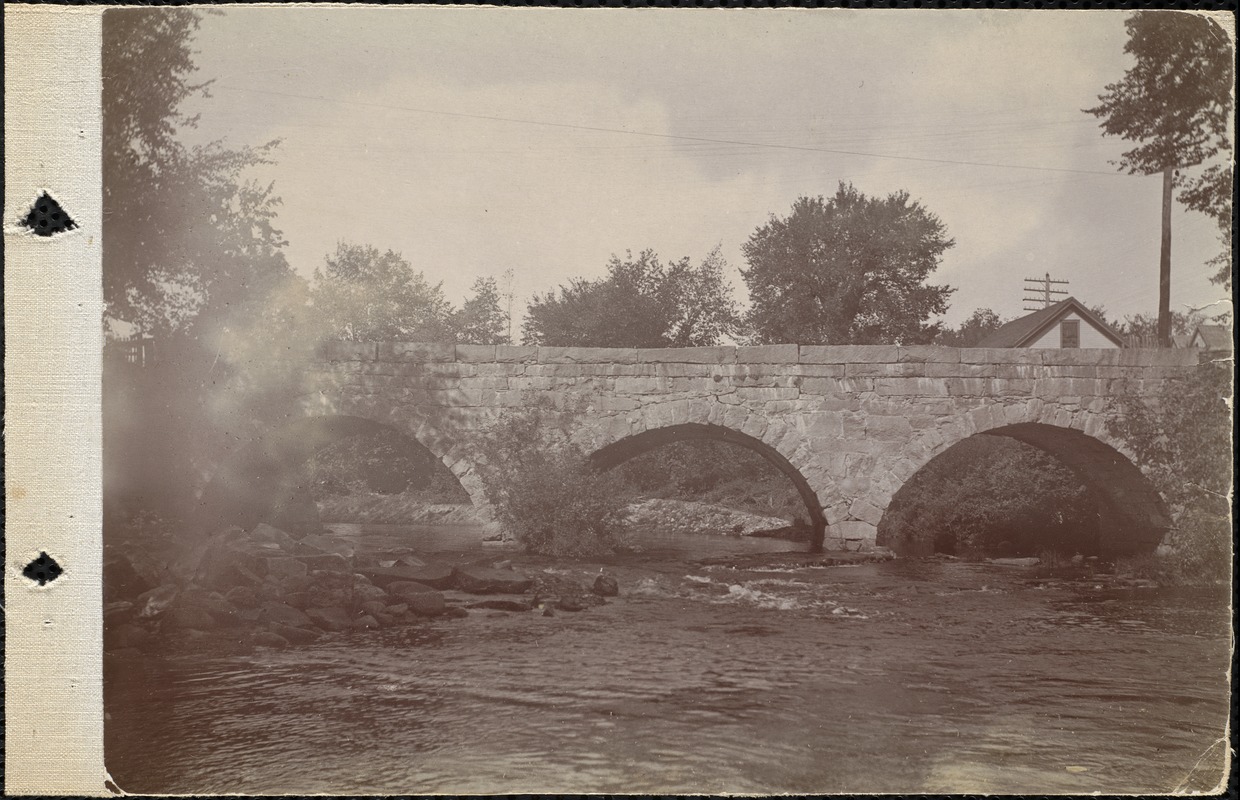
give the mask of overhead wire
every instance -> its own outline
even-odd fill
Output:
[[[470,119],[642,137],[683,142],[696,142],[806,152],[811,152],[925,163],[1091,175],[1111,177],[1122,176],[1121,172],[1032,165],[1012,164],[877,153],[798,144],[761,142],[734,139],[641,131],[629,129],[482,114],[332,98],[244,87],[214,86],[215,90],[242,92],[362,107],[367,107],[465,119]]]

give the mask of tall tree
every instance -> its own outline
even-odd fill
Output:
[[[173,513],[184,510],[195,486],[223,449],[286,415],[295,392],[288,366],[308,338],[298,330],[305,321],[305,282],[289,268],[283,253],[284,240],[274,221],[279,201],[272,188],[246,179],[247,169],[268,162],[275,146],[229,148],[218,142],[189,148],[180,137],[198,121],[181,110],[188,98],[206,95],[209,81],[197,81],[192,44],[202,13],[177,8],[121,8],[106,11],[102,25],[103,284],[106,316],[134,323],[139,333],[156,338],[157,362],[137,373],[106,359],[104,369],[105,498],[111,502],[124,493]]]
[[[196,82],[191,40],[201,21],[201,12],[164,8],[132,8],[107,10],[103,23],[103,243],[105,304],[108,315],[135,323],[143,333],[164,339],[164,349],[181,344],[179,337],[208,338],[249,305],[266,303],[266,293],[295,278],[283,255],[284,238],[274,225],[279,200],[271,187],[243,179],[246,169],[268,162],[277,142],[257,147],[226,148],[220,141],[192,148],[184,146],[178,133],[195,127],[199,118],[182,113],[181,104],[194,95],[206,96],[210,82]]]
[[[452,323],[457,342],[469,344],[509,344],[510,340],[508,335],[509,315],[501,305],[501,296],[496,279],[492,277],[478,277],[472,287],[472,296],[466,299],[461,309],[454,314]]]
[[[641,252],[636,259],[629,252],[624,260],[612,256],[606,277],[594,280],[576,279],[556,291],[532,298],[522,330],[527,343],[564,346],[661,347],[715,345],[734,329],[738,311],[723,273],[724,262],[716,247],[696,268],[687,257],[665,266],[651,249]]]
[[[786,218],[774,217],[755,231],[743,248],[749,267],[742,271],[753,303],[747,321],[757,343],[845,344],[929,342],[942,328],[926,320],[945,311],[952,287],[924,283],[939,265],[943,253],[954,245],[940,220],[903,191],[882,198],[868,197],[843,181],[833,197],[800,197]]]
[[[405,341],[450,342],[455,340],[453,320],[454,310],[445,298],[440,284],[432,285],[399,254],[390,250],[382,252],[371,246],[339,242],[335,254],[327,255],[324,267],[315,269],[312,300],[330,337],[353,341]]]
[[[1100,118],[1104,135],[1121,137],[1139,144],[1125,153],[1116,165],[1132,174],[1164,174],[1163,249],[1160,268],[1160,303],[1159,336],[1167,345],[1171,328],[1169,306],[1170,199],[1173,188],[1179,188],[1178,199],[1189,208],[1215,217],[1223,231],[1230,232],[1232,185],[1228,125],[1232,115],[1232,91],[1234,84],[1234,51],[1228,35],[1217,22],[1201,15],[1178,11],[1151,10],[1135,12],[1126,22],[1129,39],[1123,50],[1136,60],[1120,81],[1106,86],[1099,105],[1084,112]],[[1212,278],[1219,283],[1230,282],[1230,270],[1221,270]],[[1230,237],[1225,235],[1229,258]]]

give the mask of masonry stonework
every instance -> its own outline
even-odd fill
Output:
[[[807,482],[826,522],[825,546],[832,549],[862,549],[874,546],[878,524],[893,495],[922,465],[957,442],[980,433],[1014,436],[1063,458],[1118,516],[1110,536],[1150,536],[1167,522],[1158,497],[1142,497],[1141,480],[1122,446],[1107,434],[1104,413],[1109,399],[1126,386],[1154,395],[1165,380],[1185,375],[1197,361],[1194,352],[1171,350],[1054,350],[873,346],[769,346],[662,349],[483,346],[406,343],[332,343],[308,372],[303,407],[308,416],[358,417],[398,429],[422,442],[456,474],[476,504],[485,510],[485,501],[471,458],[471,437],[506,410],[548,403],[570,419],[574,438],[592,452],[647,431],[687,426],[706,431],[724,429],[743,435],[733,440],[762,443],[780,454]]]

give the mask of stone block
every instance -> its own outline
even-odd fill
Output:
[[[1105,394],[1107,387],[1107,382],[1102,380],[1083,378],[1045,378],[1036,380],[1033,393],[1038,397],[1044,399],[1053,399],[1072,396],[1079,397],[1085,397],[1099,396]]]
[[[921,362],[890,363],[882,362],[875,363],[863,362],[851,362],[845,365],[845,374],[849,377],[920,377],[925,375],[925,364]]]
[[[731,364],[736,363],[736,348],[729,346],[713,347],[647,348],[637,350],[637,359],[639,363],[671,363],[694,364]]]
[[[376,360],[383,361],[414,362],[422,363],[455,361],[456,353],[454,344],[448,343],[389,342],[379,342],[377,346]]]
[[[749,402],[756,401],[761,402],[777,400],[794,400],[799,396],[800,390],[794,387],[790,388],[770,387],[741,387],[736,389],[736,394],[742,401]]]
[[[814,438],[831,437],[843,437],[843,418],[841,412],[821,411],[801,413],[798,417],[798,423],[802,431],[807,435]]]
[[[897,361],[902,362],[909,362],[960,363],[959,348],[930,345],[913,345],[911,346],[898,346]]]
[[[844,383],[840,378],[824,377],[809,377],[801,379],[799,387],[803,395],[836,395],[844,392]]]
[[[658,363],[650,365],[654,370],[654,374],[662,376],[685,378],[711,379],[716,372],[714,367],[719,365],[705,364],[679,363]],[[645,365],[641,365],[645,369],[649,369]]]
[[[740,432],[757,439],[761,439],[766,432],[769,424],[768,420],[761,414],[753,414],[748,416],[740,428]]]
[[[1008,379],[996,378],[992,379],[991,388],[992,395],[996,397],[1030,396],[1034,393],[1035,381],[1031,379]]]
[[[777,344],[740,347],[735,349],[736,363],[791,364],[798,364],[799,354],[799,347],[794,344]]]
[[[959,355],[961,363],[992,364],[1043,364],[1042,356],[1043,350],[1030,348],[959,348]]]
[[[898,362],[899,348],[893,345],[804,345],[799,348],[799,361],[804,364],[889,363]]]
[[[817,377],[823,377],[842,378],[845,373],[845,364],[797,364],[799,365],[786,367],[787,374],[804,378]]]
[[[875,542],[877,531],[876,525],[862,520],[845,520],[829,526],[826,536],[842,539],[846,543],[860,543],[872,546]]]
[[[996,364],[990,366],[994,377],[1009,379],[1035,379],[1046,376],[1048,368],[1040,365],[1026,364]]]
[[[855,519],[864,521],[876,527],[880,522],[883,516],[883,510],[876,507],[868,501],[858,498],[850,505],[848,514]]]
[[[637,363],[637,350],[633,348],[566,347],[539,346],[537,358],[539,364],[574,364],[583,363],[632,364]]]
[[[665,379],[653,377],[622,376],[615,379],[615,390],[617,394],[650,394],[664,391]]]
[[[987,397],[991,395],[991,381],[987,378],[945,378],[945,383],[948,396],[962,396]]]
[[[957,362],[948,363],[928,362],[924,364],[926,377],[952,377],[975,378],[993,377],[996,372],[996,365],[990,364],[965,364]]]
[[[496,345],[495,350],[495,361],[502,363],[535,363],[538,359],[538,347],[530,345]]]
[[[317,351],[318,357],[326,361],[358,361],[368,362],[376,360],[377,345],[372,342],[328,341],[320,345]]]
[[[488,345],[456,344],[455,349],[455,361],[463,363],[490,363],[496,361],[496,345]]]
[[[1163,366],[1170,366],[1187,367],[1197,365],[1201,354],[1195,349],[1135,349],[1120,349],[1117,364],[1125,366],[1152,367]]]
[[[881,441],[902,441],[910,439],[914,432],[908,419],[900,416],[869,416],[866,420],[866,436]]]
[[[916,396],[925,397],[944,396],[948,395],[946,379],[919,377],[897,378],[893,377],[881,378],[872,378],[874,382],[874,391],[880,396]]]
[[[1119,364],[1122,350],[1118,348],[1101,349],[1097,348],[1068,349],[1055,348],[1042,350],[1043,363],[1049,365],[1092,366]]]

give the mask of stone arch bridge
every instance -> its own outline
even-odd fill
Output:
[[[1155,396],[1164,381],[1184,376],[1198,360],[1195,352],[1171,350],[978,349],[919,346],[768,346],[653,349],[449,345],[408,343],[330,343],[308,371],[302,405],[306,418],[291,425],[285,447],[310,449],[338,436],[387,426],[414,437],[451,469],[478,507],[486,505],[470,447],[472,436],[504,411],[543,403],[562,409],[574,436],[606,468],[665,442],[691,438],[721,438],[758,451],[789,477],[804,499],[819,545],[832,549],[864,549],[875,545],[877,528],[892,497],[915,472],[947,447],[976,434],[1009,436],[1052,453],[1077,474],[1099,499],[1103,552],[1125,552],[1154,546],[1171,524],[1161,498],[1105,428],[1106,402],[1126,385]]]

